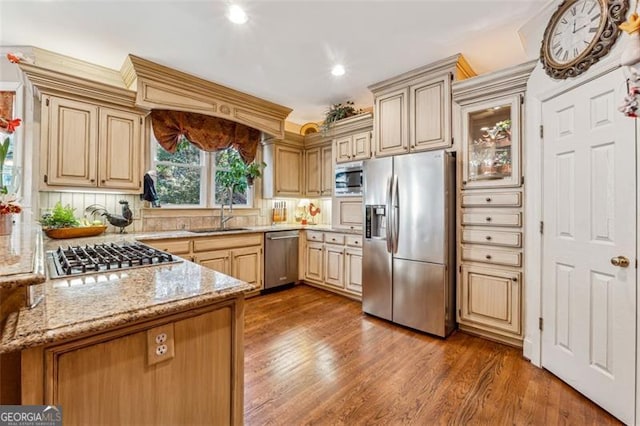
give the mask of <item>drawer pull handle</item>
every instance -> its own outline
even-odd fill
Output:
[[[486,217],[486,221],[489,222],[491,222],[492,218],[490,217]]]
[[[492,256],[488,254],[484,257],[488,260],[491,260],[492,258]]]
[[[356,244],[356,245],[360,243],[356,240],[355,242],[354,240],[354,244]]]
[[[487,236],[484,238],[488,241],[491,241],[492,239],[492,237],[491,236]]]
[[[487,203],[491,202],[493,200],[489,197],[487,197],[486,200]]]

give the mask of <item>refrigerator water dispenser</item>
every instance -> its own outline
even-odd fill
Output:
[[[365,205],[365,238],[370,239],[386,239],[386,205]]]

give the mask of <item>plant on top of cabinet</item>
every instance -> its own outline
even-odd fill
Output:
[[[356,109],[354,105],[353,101],[347,101],[343,104],[339,103],[331,105],[329,109],[326,113],[325,118],[323,122],[321,127],[323,132],[328,131],[333,125],[337,121],[357,115],[364,111],[361,109]]]

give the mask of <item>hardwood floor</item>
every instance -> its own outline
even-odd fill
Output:
[[[249,299],[246,306],[245,363],[245,425],[360,424],[508,424],[557,425],[618,424],[617,420],[545,370],[536,368],[523,358],[520,350],[458,332],[444,340],[399,327],[362,313],[360,303],[314,288],[302,285],[283,291]]]

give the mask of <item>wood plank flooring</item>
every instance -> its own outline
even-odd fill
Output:
[[[302,285],[290,289],[249,299],[246,306],[245,363],[245,425],[304,425],[416,424],[558,425],[618,424],[617,420],[545,370],[538,369],[522,357],[520,350],[458,332],[444,340],[399,327],[362,313],[360,303],[310,287]]]

